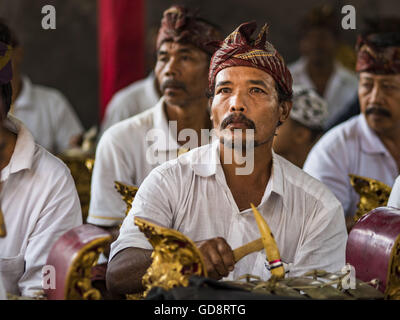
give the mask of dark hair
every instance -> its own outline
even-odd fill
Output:
[[[400,17],[382,17],[380,18],[365,18],[364,23],[365,25],[361,33],[362,36],[365,37],[377,47],[383,48],[393,46],[400,46]]]
[[[3,101],[5,114],[7,114],[11,106],[12,94],[12,89],[11,82],[10,82],[0,85],[0,87],[1,97]],[[2,19],[0,19],[0,41],[4,43],[9,45],[13,45],[12,42],[12,34],[10,30],[7,25],[6,25]]]

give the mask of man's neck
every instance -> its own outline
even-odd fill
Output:
[[[227,182],[228,183],[243,185],[244,180],[245,181],[255,186],[263,186],[265,187],[270,177],[272,165],[272,152],[271,145],[269,144],[262,145],[255,148],[252,154],[247,153],[244,151],[236,151],[225,146],[221,142],[220,147],[220,158]],[[240,175],[236,174],[242,169],[249,167],[248,161],[252,161],[253,163],[252,169],[246,174]],[[237,159],[238,155],[242,160],[246,158],[246,163],[238,163]],[[231,158],[228,161],[227,158]]]
[[[253,170],[243,175],[238,175],[238,171],[249,165],[248,163],[242,164],[238,164],[234,155],[228,157],[234,161],[226,161],[225,152],[236,152],[220,143],[220,154],[221,162],[225,177],[226,182],[240,211],[250,208],[250,202],[257,206],[261,203],[262,198],[271,175],[272,161],[272,153],[271,144],[266,144],[255,148],[251,157],[250,154],[242,155],[242,157],[246,156],[248,160],[253,161]]]
[[[17,136],[2,125],[0,127],[0,170],[1,170],[8,165],[12,156],[16,144]]]
[[[183,107],[166,103],[164,105],[166,114],[168,121],[177,121],[177,130],[178,136],[182,129],[190,129],[194,130],[197,134],[198,140],[198,146],[200,146],[201,140],[201,129],[211,129],[212,125],[211,123],[210,116],[207,110],[207,100],[198,99],[199,101]],[[178,141],[178,143],[183,144],[186,142],[184,141]]]

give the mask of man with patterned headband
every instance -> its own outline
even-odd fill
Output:
[[[114,181],[120,181],[127,184],[139,186],[154,167],[170,159],[174,159],[182,152],[208,142],[195,139],[188,141],[184,131],[190,129],[200,138],[202,129],[211,129],[211,123],[207,105],[206,91],[208,82],[208,70],[210,58],[215,49],[206,43],[220,38],[217,28],[192,13],[183,7],[173,6],[164,12],[161,26],[157,39],[157,59],[155,71],[163,96],[154,107],[138,115],[118,123],[106,130],[99,142],[96,153],[96,159],[92,178],[90,207],[87,222],[106,228],[113,233],[116,238],[121,223],[125,217],[126,206],[114,186]]]
[[[195,149],[154,169],[140,187],[130,211],[121,228],[119,238],[112,244],[107,276],[107,287],[117,295],[141,290],[141,278],[151,262],[151,245],[134,224],[134,217],[141,217],[168,228],[176,229],[195,241],[203,256],[209,277],[235,279],[245,274],[252,274],[268,280],[270,274],[265,265],[266,256],[263,250],[250,254],[235,264],[232,249],[261,237],[249,203],[255,204],[274,234],[282,259],[290,275],[300,275],[312,269],[340,270],[345,262],[345,246],[347,238],[342,207],[330,191],[321,183],[273,152],[272,145],[277,127],[287,120],[291,107],[292,85],[291,76],[281,56],[266,39],[268,27],[264,26],[256,39],[251,39],[257,25],[253,22],[242,24],[222,42],[214,43],[218,48],[211,61],[209,77],[209,101],[216,138],[212,143]],[[254,161],[252,170],[245,173],[241,171],[246,164],[238,161],[240,153],[251,154]]]
[[[351,228],[359,197],[350,184],[349,173],[379,180],[391,187],[399,173],[400,165],[400,32],[400,21],[398,21],[397,26],[394,32],[375,30],[359,37],[357,43],[357,57],[356,70],[359,74],[359,85],[358,92],[361,110],[361,114],[352,118],[331,130],[321,138],[310,153],[304,166],[304,170],[327,185],[343,205],[349,230]]]
[[[82,216],[79,199],[74,182],[68,168],[57,158],[52,155],[42,147],[35,143],[32,135],[19,120],[7,114],[10,108],[12,96],[11,78],[12,80],[10,33],[9,29],[3,26],[0,31],[0,203],[0,277],[8,293],[16,295],[33,296],[42,290],[42,269],[46,262],[48,253],[56,240],[64,233],[70,229],[82,223]]]

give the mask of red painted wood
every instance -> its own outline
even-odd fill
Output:
[[[400,234],[400,210],[387,207],[381,207],[373,210],[361,218],[354,226],[349,234],[346,251],[346,258],[347,262],[354,266],[356,270],[356,278],[366,282],[376,278],[380,280],[379,290],[384,292],[386,288],[386,283],[391,252],[397,238]]]
[[[65,299],[66,280],[68,275],[68,273],[73,261],[82,248],[94,240],[110,236],[110,234],[102,229],[89,224],[84,224],[70,230],[60,237],[53,246],[49,254],[46,264],[54,267],[56,272],[56,289],[49,289],[45,290],[46,295],[49,300],[61,300]]]

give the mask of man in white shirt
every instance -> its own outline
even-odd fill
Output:
[[[392,190],[389,197],[387,205],[388,206],[394,207],[400,209],[400,176],[398,176],[395,181],[393,185]]]
[[[258,228],[249,204],[254,203],[267,221],[276,240],[283,260],[290,266],[289,275],[300,275],[312,269],[340,270],[345,262],[345,246],[347,238],[342,207],[330,191],[319,182],[272,151],[272,143],[277,127],[287,119],[291,108],[292,78],[282,58],[272,45],[266,40],[267,26],[265,25],[257,37],[251,37],[257,25],[253,22],[242,24],[223,41],[211,61],[209,79],[209,92],[212,117],[217,138],[213,143],[193,150],[154,169],[144,181],[136,196],[131,210],[122,225],[119,238],[112,245],[107,274],[107,287],[116,294],[125,294],[142,290],[141,278],[151,262],[151,245],[134,224],[134,216],[150,220],[162,226],[178,230],[196,242],[202,254],[209,277],[234,279],[248,272],[266,280],[270,275],[265,266],[265,250],[248,255],[235,265],[232,250],[259,237]],[[243,153],[251,165],[248,172],[242,171],[249,163],[239,163],[238,155]],[[248,137],[247,133],[253,133],[254,140]]]
[[[58,159],[34,142],[33,137],[20,121],[11,116],[7,117],[11,102],[12,89],[11,84],[11,47],[7,30],[1,28],[0,33],[0,129],[0,146],[1,150],[0,167],[0,176],[1,188],[0,199],[2,220],[5,237],[0,237],[0,276],[7,292],[16,295],[33,296],[42,289],[42,269],[46,262],[48,253],[56,240],[64,233],[70,229],[83,223],[79,200],[74,182],[68,168]]]
[[[58,154],[63,152],[70,148],[78,146],[84,129],[74,110],[64,95],[59,91],[55,89],[40,85],[33,84],[27,76],[21,74],[20,68],[23,57],[23,49],[16,36],[12,34],[11,44],[13,48],[12,58],[13,74],[12,84],[13,88],[13,103],[11,107],[11,113],[25,124],[35,138],[35,141],[53,154]],[[1,20],[0,22],[1,27],[5,25]]]
[[[105,227],[112,232],[117,232],[122,221],[125,217],[126,206],[114,186],[114,181],[120,181],[126,184],[140,186],[145,177],[153,168],[170,159],[176,158],[182,147],[196,147],[202,143],[197,139],[191,139],[192,146],[184,146],[188,137],[182,135],[189,129],[195,131],[200,138],[201,129],[211,129],[211,123],[207,105],[208,101],[206,95],[209,60],[214,49],[206,45],[210,40],[218,39],[218,33],[216,28],[198,18],[182,7],[174,6],[165,11],[157,41],[157,47],[158,57],[155,69],[156,76],[159,80],[163,98],[152,108],[138,115],[116,124],[110,128],[104,133],[97,146],[95,163],[92,177],[90,206],[87,222],[98,226]]]
[[[395,178],[399,175],[400,161],[400,57],[398,53],[400,49],[400,38],[398,32],[391,32],[381,33],[377,31],[360,37],[357,44],[358,55],[356,69],[359,73],[360,81],[358,92],[362,114],[354,117],[332,129],[322,137],[309,154],[304,166],[304,170],[327,185],[340,201],[343,206],[349,230],[351,228],[359,197],[350,184],[349,173],[376,179],[392,187]]]
[[[293,84],[305,86],[313,89],[328,102],[328,116],[325,122],[325,126],[342,111],[355,96],[357,92],[358,79],[355,74],[343,66],[337,61],[335,57],[338,41],[338,33],[337,26],[340,25],[340,20],[334,15],[332,7],[325,5],[314,8],[303,20],[300,30],[301,33],[300,46],[301,57],[295,62],[288,66],[293,78]]]
[[[123,120],[127,119],[144,111],[154,106],[160,98],[158,83],[153,71],[144,79],[135,82],[117,92],[110,101],[107,107],[101,130],[101,135],[111,126]]]

